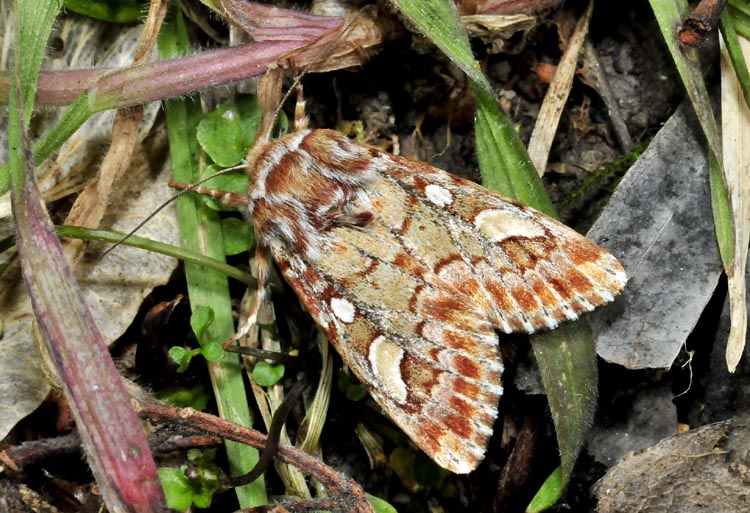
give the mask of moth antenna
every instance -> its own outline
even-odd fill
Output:
[[[216,172],[196,182],[191,184],[168,199],[160,205],[143,220],[139,224],[106,250],[98,259],[101,260],[117,247],[121,245],[132,236],[146,224],[152,220],[158,213],[175,201],[187,193],[197,188],[204,183],[218,176],[244,167],[245,163],[239,165],[224,169]]]
[[[365,10],[372,8],[372,4],[361,8],[342,29],[324,48],[321,52],[317,55],[306,65],[298,76],[294,80],[291,86],[282,98],[277,107],[272,118],[271,126],[274,126],[279,116],[284,104],[289,98],[292,93],[295,89],[300,90],[301,88],[300,83],[302,78],[308,73],[310,69],[328,55],[333,48],[351,28],[359,18]],[[297,109],[299,106],[299,100],[295,112],[295,128],[297,120]],[[303,115],[304,113],[304,100],[302,103]]]
[[[273,461],[276,456],[281,439],[281,433],[287,418],[293,407],[298,401],[303,391],[308,385],[307,381],[303,378],[295,384],[284,398],[279,406],[273,415],[271,423],[268,429],[268,436],[266,444],[255,466],[247,473],[243,475],[229,478],[229,482],[232,487],[240,486],[251,483],[257,479],[272,465]]]

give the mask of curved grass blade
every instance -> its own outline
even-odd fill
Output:
[[[690,13],[686,0],[649,0],[664,39],[693,106],[708,142],[708,146],[716,165],[710,167],[710,177],[712,200],[717,238],[725,269],[730,275],[734,254],[735,234],[732,207],[727,190],[727,180],[721,162],[722,157],[720,131],[712,112],[707,89],[704,81],[695,49],[681,46],[677,34],[677,29]]]
[[[735,221],[735,245],[733,249],[735,257],[728,272],[728,288],[730,307],[730,331],[727,343],[726,354],[727,367],[731,373],[737,368],[746,344],[747,324],[746,281],[746,271],[748,248],[750,240],[750,177],[747,172],[750,167],[750,111],[743,97],[742,89],[726,46],[721,44],[721,114],[724,169],[726,175],[732,209],[732,216]],[[750,43],[743,38],[738,44],[743,63],[746,57],[750,61]]]
[[[103,338],[94,321],[57,238],[44,202],[34,180],[33,159],[26,131],[33,106],[33,99],[44,47],[61,2],[45,0],[15,1],[17,17],[14,67],[9,106],[9,173],[16,234],[23,276],[31,299],[40,329],[72,409],[85,451],[108,509],[115,512],[162,512],[166,505],[153,459],[139,421],[131,405],[129,396],[109,354]]]
[[[461,25],[453,4],[445,0],[430,2],[415,0],[393,0],[418,29],[448,55],[470,77],[475,95],[476,109],[476,133],[478,157],[484,185],[508,196],[514,197],[550,215],[554,215],[554,209],[520,139],[495,98],[489,82],[480,71],[473,57],[466,32]],[[554,421],[561,454],[563,483],[567,482],[588,428],[592,422],[596,406],[597,374],[595,347],[588,326],[579,322],[548,333],[531,337],[531,342],[539,364]]]
[[[198,100],[193,99],[171,100],[165,105],[170,151],[175,180],[182,183],[192,183],[199,177],[198,156],[200,154],[196,137],[197,124],[202,114]],[[215,317],[207,333],[207,339],[223,342],[234,334],[234,326],[230,296],[226,277],[214,271],[186,263],[185,268],[191,305],[196,306],[207,306],[213,310]],[[224,259],[221,224],[218,214],[190,195],[185,195],[177,200],[177,208],[182,244],[190,250],[204,253],[213,258]],[[227,356],[220,362],[210,362],[209,368],[220,413],[225,419],[246,426],[252,425],[243,378],[243,371],[238,355]],[[178,9],[173,7],[159,39],[159,52],[166,57],[182,54],[190,50],[183,19]],[[243,475],[250,471],[257,463],[259,456],[258,450],[228,440],[225,445],[232,475]],[[235,488],[241,508],[263,505],[268,502],[264,481],[262,477],[252,483]]]
[[[216,271],[250,286],[255,286],[258,282],[250,274],[228,264],[221,260],[214,258],[176,246],[133,235],[123,241],[124,233],[112,231],[92,229],[75,226],[64,225],[55,227],[59,237],[65,237],[106,242],[114,244],[120,243],[126,246],[134,247],[170,256],[198,266]]]
[[[722,15],[720,22],[720,28],[725,45],[734,70],[746,104],[750,107],[750,73],[742,52],[738,35],[735,26],[735,22],[726,10]],[[750,23],[750,6],[746,6],[749,12],[748,17],[748,23]]]

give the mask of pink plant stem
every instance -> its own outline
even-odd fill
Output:
[[[36,104],[67,104],[84,92],[89,91],[91,107],[96,110],[125,107],[184,95],[189,93],[259,75],[265,72],[269,65],[276,63],[285,55],[311,42],[298,40],[251,43],[223,49],[207,51],[193,55],[115,70],[99,69],[55,71],[42,72],[36,99]],[[0,73],[0,101],[7,101],[9,88],[9,73]]]

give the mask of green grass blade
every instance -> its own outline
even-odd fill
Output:
[[[211,269],[253,287],[257,284],[257,280],[248,273],[228,264],[222,260],[214,258],[176,246],[133,235],[123,241],[124,233],[114,231],[84,228],[78,226],[62,225],[55,228],[59,237],[65,237],[106,242],[114,244],[120,243],[126,246],[138,248],[176,258],[203,268]]]
[[[430,2],[415,0],[393,0],[421,33],[430,39],[468,74],[475,94],[477,152],[484,185],[501,193],[518,199],[550,215],[554,215],[554,209],[520,139],[496,100],[487,79],[481,73],[473,57],[466,32],[461,25],[453,4],[445,0]],[[563,484],[567,481],[595,411],[597,386],[596,357],[593,340],[587,324],[577,323],[549,333],[531,337],[531,343],[538,360],[554,421],[561,453]]]
[[[689,15],[689,8],[686,0],[649,0],[662,34],[674,63],[686,89],[707,139],[711,150],[716,155],[721,156],[720,130],[712,113],[709,97],[695,49],[680,44],[677,32],[682,23]]]
[[[197,124],[202,113],[198,101],[193,99],[169,100],[165,106],[171,157],[175,180],[184,183],[190,183],[199,177],[198,160],[199,150],[196,135]],[[235,334],[227,278],[216,272],[187,263],[185,267],[191,304],[195,306],[208,306],[213,310],[215,318],[209,329],[208,336],[211,340],[223,341]],[[213,258],[224,259],[220,220],[218,214],[190,195],[186,195],[177,200],[177,208],[182,244],[191,251],[201,252]],[[222,361],[209,364],[220,414],[227,419],[246,426],[252,425],[243,378],[243,370],[238,356],[227,354]],[[168,58],[191,51],[182,17],[177,9],[172,9],[169,20],[165,24],[159,39],[159,50],[163,57]],[[246,474],[258,461],[258,450],[233,442],[226,442],[226,448],[232,475]],[[236,489],[240,507],[245,508],[262,505],[268,502],[263,477],[254,482]]]
[[[560,467],[557,467],[548,477],[533,498],[527,507],[525,513],[540,513],[552,507],[560,499],[565,488]]]
[[[739,83],[742,90],[745,102],[750,108],[750,74],[740,46],[739,40],[734,25],[733,21],[726,10],[722,14],[720,25],[720,29],[729,55]]]
[[[23,276],[46,347],[74,416],[85,452],[107,508],[111,511],[157,513],[164,511],[165,499],[159,482],[156,467],[141,425],[132,407],[129,396],[110,355],[102,334],[98,329],[59,242],[34,177],[34,164],[26,129],[33,109],[37,81],[44,49],[62,2],[46,0],[17,0],[14,4],[16,19],[13,68],[9,99],[9,179],[16,235]]]
[[[708,93],[699,64],[697,52],[694,48],[680,45],[677,32],[682,23],[689,15],[689,7],[686,0],[649,0],[664,39],[696,113],[707,140],[711,157],[715,162],[711,172],[711,192],[718,245],[722,249],[722,259],[726,270],[730,269],[734,256],[734,235],[731,206],[726,187],[727,182],[721,164],[721,138],[720,131],[712,112]]]
[[[724,268],[729,269],[732,264],[734,252],[734,234],[733,225],[731,221],[731,213],[729,199],[729,195],[724,183],[720,166],[714,155],[710,152],[709,157],[709,178],[711,197],[712,209],[717,240]]]
[[[464,71],[471,81],[486,91],[489,95],[494,96],[493,91],[488,81],[481,71],[472,53],[466,30],[460,20],[454,4],[445,0],[426,1],[422,0],[393,0],[399,9],[413,24],[457,65]]]
[[[567,323],[552,331],[531,336],[532,345],[549,403],[552,416],[555,425],[560,453],[563,484],[567,483],[579,452],[585,442],[585,436],[593,422],[597,404],[598,390],[598,372],[595,343],[588,324],[584,321],[573,323]]]
[[[733,21],[737,33],[750,40],[750,4],[745,0],[730,0],[728,3],[726,12],[728,12]]]
[[[483,185],[506,196],[514,198],[551,216],[555,216],[555,210],[533,165],[516,131],[497,101],[480,88],[474,87],[476,107],[476,136],[477,152]]]

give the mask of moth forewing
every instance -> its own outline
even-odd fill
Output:
[[[249,207],[261,257],[269,250],[293,289],[350,368],[370,391],[373,398],[421,449],[443,467],[458,473],[470,472],[482,461],[497,413],[503,369],[495,330],[528,332],[551,327],[611,300],[624,286],[625,274],[614,257],[567,227],[531,209],[443,171],[355,143],[331,130],[301,130],[253,150],[249,165],[251,183]]]
[[[622,266],[612,255],[565,225],[539,212],[469,181],[424,164],[384,154],[381,158],[394,164],[384,167],[384,175],[403,189],[428,211],[420,217],[430,219],[431,233],[441,230],[452,238],[459,259],[449,256],[450,264],[444,272],[448,280],[460,279],[463,283],[466,275],[473,275],[497,320],[496,328],[504,332],[527,332],[555,328],[561,321],[577,319],[581,314],[613,300],[625,285],[626,277]],[[424,226],[409,231],[417,235],[408,243],[418,248]]]

